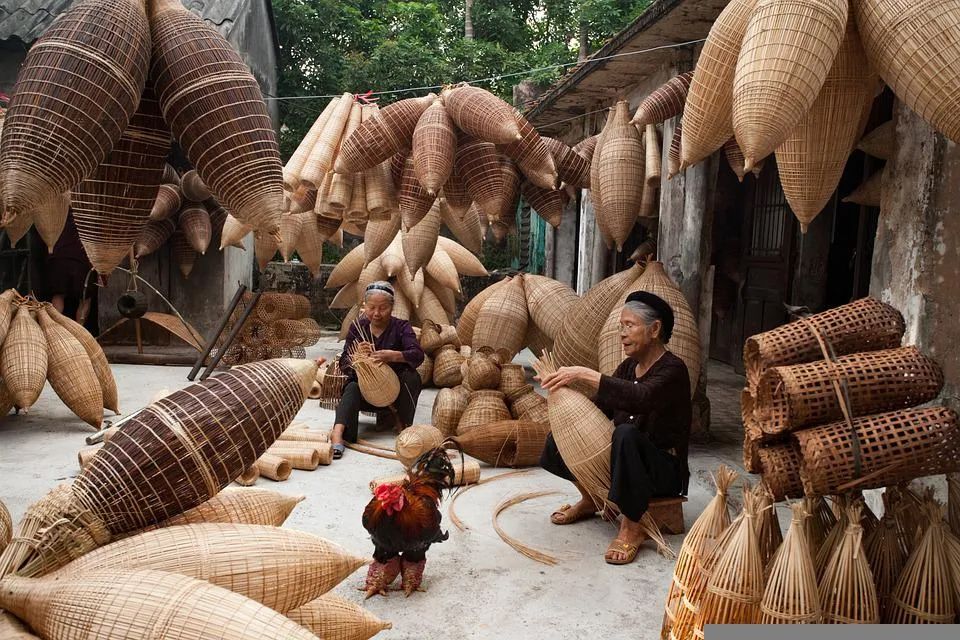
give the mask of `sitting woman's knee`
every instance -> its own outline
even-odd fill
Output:
[[[637,426],[632,424],[621,424],[616,426],[612,438],[614,443],[622,443],[633,442],[640,438],[641,433]]]

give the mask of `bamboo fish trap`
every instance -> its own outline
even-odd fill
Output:
[[[135,0],[90,0],[76,3],[60,16],[30,49],[18,74],[11,102],[3,123],[3,148],[0,154],[0,180],[4,185],[2,218],[4,222],[23,214],[75,187],[104,161],[116,144],[132,118],[144,88],[150,57],[150,34],[143,2]]]
[[[886,619],[890,598],[907,562],[908,556],[905,543],[901,538],[894,512],[895,505],[886,491],[883,498],[885,509],[878,526],[870,533],[865,536],[864,549],[875,582],[881,619]]]
[[[333,594],[327,594],[285,614],[290,619],[313,632],[317,637],[326,640],[367,640],[381,631],[392,629],[392,624],[382,620],[358,605]]]
[[[455,436],[461,418],[468,405],[469,393],[463,386],[457,386],[453,388],[442,388],[437,395],[432,410],[431,423],[439,429],[444,436]]]
[[[801,501],[791,504],[792,514],[791,523],[782,545],[776,553],[767,571],[766,585],[761,603],[760,624],[818,624],[821,618],[821,609],[816,575],[813,567],[810,545],[805,532],[804,521],[808,516]]]
[[[441,446],[445,437],[438,428],[430,425],[413,425],[403,430],[396,438],[395,449],[398,459],[408,470],[423,453]]]
[[[9,576],[0,581],[0,605],[22,619],[47,640],[72,640],[91,634],[101,640],[121,640],[135,637],[144,640],[161,640],[166,637],[187,640],[316,640],[314,635],[281,614],[242,595],[197,579],[172,573],[148,570],[130,571],[108,570],[94,572],[64,580],[37,579]]]
[[[549,423],[545,424],[521,420],[506,420],[481,425],[455,438],[466,453],[494,467],[510,467],[517,468],[538,465],[550,427]]]
[[[381,408],[391,406],[402,391],[399,379],[393,369],[383,363],[373,360],[369,355],[373,352],[354,345],[350,355],[350,363],[357,375],[358,384],[363,398],[373,406]],[[364,342],[372,345],[374,341],[372,336],[365,336]],[[355,327],[364,335],[359,322],[355,322]]]
[[[347,553],[342,547],[314,535],[285,528],[259,525],[208,523],[164,528],[131,537],[94,550],[51,575],[52,580],[67,579],[91,572],[110,570],[153,570],[170,572],[199,579],[248,597],[282,613],[295,609],[326,593],[368,561]]]
[[[859,505],[852,505],[847,516],[848,523],[842,540],[835,550],[819,583],[819,594],[824,624],[876,624],[880,623],[877,595],[872,573],[862,546],[862,531]]]
[[[27,303],[18,304],[0,352],[0,377],[16,406],[26,410],[36,402],[45,384],[48,366],[48,352],[44,333],[32,314],[31,305]]]
[[[11,516],[5,504],[0,500],[0,553],[2,553],[3,549],[8,545],[11,539],[13,530],[13,525]]]
[[[103,400],[101,387],[90,359],[80,342],[62,326],[50,318],[42,306],[35,311],[47,346],[48,360],[47,378],[56,393],[70,410],[92,427],[98,430],[103,420]]]
[[[475,348],[487,346],[493,349],[503,348],[510,352],[511,358],[522,350],[528,322],[528,316],[522,278],[514,278],[508,284],[492,293],[485,301],[479,311],[471,336],[471,345]]]
[[[507,277],[492,284],[484,289],[472,298],[467,304],[461,314],[457,326],[457,334],[462,344],[466,346],[472,346],[472,339],[476,323],[480,310],[488,298],[501,287],[505,287],[510,282],[511,278]]]
[[[462,85],[441,93],[441,100],[456,126],[469,135],[495,144],[506,145],[521,139],[520,126],[510,106],[502,100],[484,89],[467,85]]]
[[[641,203],[644,180],[637,177],[643,176],[645,165],[642,137],[636,127],[630,124],[626,101],[619,101],[604,129],[604,137],[593,158],[593,164],[597,165],[596,174],[598,179],[596,184],[591,177],[592,188],[601,194],[596,204],[597,224],[604,236],[612,240],[619,253],[633,229]]]
[[[181,525],[203,523],[228,523],[272,526],[281,527],[297,505],[304,500],[304,496],[289,496],[271,490],[254,488],[244,489],[226,488],[206,502],[158,524],[157,527],[169,527]]]
[[[636,112],[630,123],[641,129],[651,125],[659,124],[668,119],[683,113],[687,95],[694,72],[686,72],[676,76],[656,89],[641,102]]]
[[[109,541],[110,537],[160,522],[207,501],[248,468],[290,423],[305,401],[316,372],[316,363],[304,360],[271,360],[241,366],[171,394],[140,411],[117,432],[72,484],[61,486],[33,505],[21,522],[17,539],[0,557],[0,576],[13,572],[26,576],[42,575]]]

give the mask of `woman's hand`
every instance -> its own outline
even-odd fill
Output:
[[[371,358],[375,361],[383,363],[398,363],[403,360],[403,356],[402,352],[394,350],[379,350],[372,353]]]
[[[326,364],[327,360],[326,358],[321,356],[322,357],[317,357],[315,361],[318,367],[322,366]]]
[[[548,375],[541,380],[541,385],[545,390],[550,391],[567,386],[575,382],[580,382],[584,383],[594,390],[598,389],[601,377],[600,373],[585,367],[577,366],[570,367],[562,367],[552,374]]]

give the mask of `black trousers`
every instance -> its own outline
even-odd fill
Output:
[[[359,414],[361,411],[374,412],[389,411],[389,408],[381,408],[373,406],[363,399],[359,386],[355,380],[351,380],[345,386],[341,400],[336,409],[336,423],[345,425],[343,437],[347,442],[357,443]],[[393,405],[396,410],[399,420],[406,426],[412,425],[421,388],[421,380],[419,374],[416,370],[407,367],[398,374],[400,385],[400,393]]]
[[[611,487],[607,498],[619,507],[622,514],[631,520],[638,521],[647,510],[652,497],[679,496],[683,489],[683,477],[681,460],[655,446],[649,439],[648,435],[632,424],[617,425],[612,436],[611,463]],[[577,481],[563,460],[551,432],[547,438],[540,462],[543,469],[572,482]]]

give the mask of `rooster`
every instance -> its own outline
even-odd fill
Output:
[[[442,445],[422,454],[409,471],[406,479],[400,484],[379,484],[374,491],[374,496],[364,510],[362,521],[374,544],[374,562],[370,565],[364,588],[367,598],[377,594],[384,595],[397,576],[401,575],[401,587],[407,597],[420,588],[426,560],[425,553],[431,545],[448,539],[449,534],[440,529],[441,517],[439,506],[443,489],[450,489],[455,483],[455,469]]]

